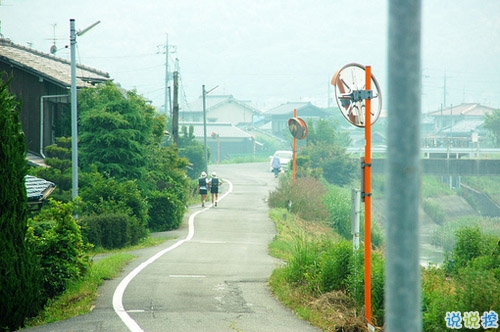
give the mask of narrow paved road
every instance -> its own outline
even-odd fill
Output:
[[[222,189],[222,197],[218,207],[201,208],[199,204],[190,208],[181,229],[169,233],[178,237],[159,246],[136,251],[138,258],[127,266],[120,277],[105,283],[100,289],[100,296],[92,313],[45,326],[28,330],[30,331],[215,331],[219,332],[228,331],[256,332],[273,331],[320,331],[300,319],[273,298],[267,286],[268,279],[273,269],[281,263],[268,255],[267,248],[275,233],[274,223],[269,219],[265,198],[278,182],[268,170],[267,163],[219,165],[210,168],[210,172],[216,171],[219,177],[227,180]]]

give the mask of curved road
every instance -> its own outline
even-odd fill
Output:
[[[126,267],[121,276],[107,282],[99,289],[100,295],[92,312],[86,315],[31,329],[26,331],[189,331],[220,332],[229,331],[254,332],[273,331],[320,331],[300,319],[273,298],[266,284],[272,270],[281,263],[268,255],[267,248],[275,233],[274,223],[269,219],[265,198],[278,182],[268,170],[268,163],[252,163],[250,164],[218,165],[210,167],[210,172],[216,171],[219,177],[226,180],[223,186],[219,206],[203,208],[198,204],[190,208],[180,229],[166,233],[177,237],[157,247],[144,249],[133,252],[139,257]]]

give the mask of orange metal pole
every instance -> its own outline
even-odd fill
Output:
[[[365,273],[364,277],[365,287],[365,316],[368,323],[372,325],[371,314],[371,161],[371,99],[365,99],[365,141],[366,139],[365,152],[364,179],[365,189],[364,187],[365,198],[364,196],[365,204],[365,246],[364,250],[365,256]],[[365,88],[367,91],[371,90],[371,66],[366,66],[365,72],[366,76]]]
[[[292,169],[292,177],[293,183],[295,183],[296,177],[296,154],[297,144],[297,140],[294,136],[293,141],[293,150]],[[294,109],[294,118],[297,118],[297,109]]]

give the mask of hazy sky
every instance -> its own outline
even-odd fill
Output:
[[[181,80],[181,108],[185,100],[192,101],[201,94],[203,84],[209,89],[219,86],[212,94],[232,94],[236,99],[252,101],[264,110],[289,101],[310,101],[319,106],[327,106],[329,93],[335,92],[328,87],[333,74],[345,64],[355,62],[372,66],[372,72],[379,82],[383,93],[386,87],[387,53],[388,1],[374,0],[255,0],[251,1],[231,0],[137,0],[0,0],[1,34],[16,43],[49,53],[50,48],[54,41],[59,49],[57,56],[70,59],[69,49],[63,49],[69,42],[69,20],[74,17],[78,31],[97,21],[101,23],[77,39],[77,62],[111,73],[113,79],[127,89],[134,88],[157,107],[163,105],[165,81],[165,47],[167,35],[171,49],[169,66],[173,69],[177,58]],[[423,2],[422,59],[423,92],[422,108],[424,112],[436,110],[446,101],[447,106],[464,102],[475,102],[500,109],[500,0],[440,0]]]

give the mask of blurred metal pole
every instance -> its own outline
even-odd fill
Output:
[[[420,182],[421,176],[420,153],[421,73],[421,0],[389,0],[388,47],[388,164],[386,176],[387,189],[386,212],[387,219],[386,226],[385,330],[386,331],[422,331],[421,296],[421,283],[419,257],[419,226],[418,209],[420,197]]]

